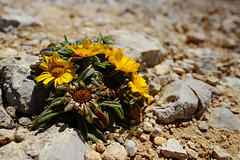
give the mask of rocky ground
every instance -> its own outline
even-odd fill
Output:
[[[85,159],[132,159],[136,160],[145,159],[215,159],[219,160],[240,159],[240,48],[240,1],[214,0],[207,1],[177,0],[168,1],[162,0],[60,0],[36,0],[32,1],[24,0],[0,0],[0,60],[0,81],[2,98],[0,108],[0,159],[83,159],[84,151],[88,150],[85,154]],[[141,63],[141,75],[148,80],[150,94],[154,97],[152,102],[140,116],[136,111],[132,113],[134,118],[126,128],[118,126],[113,130],[104,132],[109,142],[103,144],[100,140],[96,143],[89,141],[86,147],[79,138],[79,131],[64,124],[54,125],[44,130],[31,131],[27,130],[31,125],[39,106],[39,94],[32,98],[34,82],[29,78],[30,72],[29,65],[38,61],[39,52],[53,42],[63,42],[63,34],[67,35],[70,40],[86,37],[94,40],[99,33],[114,36],[116,47],[126,48],[125,53]]]

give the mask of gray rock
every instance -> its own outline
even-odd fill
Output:
[[[228,109],[223,107],[217,107],[219,108],[214,108],[212,111],[212,118],[210,119],[210,123],[216,128],[227,128],[231,130],[236,130],[240,129],[240,120],[236,118],[232,112]]]
[[[1,26],[0,30],[6,31],[6,32],[10,30],[10,29],[14,27],[18,27],[20,28],[26,26],[34,26],[39,25],[37,26],[42,26],[45,24],[42,21],[35,16],[34,17],[30,15],[29,15],[24,12],[20,10],[14,9],[7,6],[6,6],[2,9],[8,14],[2,15],[1,16],[0,21],[5,25]]]
[[[12,141],[12,142],[0,148],[0,159],[17,159],[31,159],[35,159],[44,160],[48,159],[63,160],[67,160],[84,159],[84,152],[90,149],[85,143],[82,139],[81,134],[80,136],[80,131],[69,127],[68,125],[60,124],[56,124],[58,125],[50,126],[47,130],[47,128],[29,132],[25,136],[26,140],[20,143],[16,143]]]
[[[193,117],[197,117],[201,116],[204,111],[209,107],[211,103],[212,89],[209,85],[198,80],[192,79],[188,79],[185,81],[180,80],[172,83],[171,83],[163,88],[160,93],[160,100],[156,103],[161,106],[154,109],[154,112],[157,117],[159,122],[168,123],[172,122],[179,119],[189,119]]]
[[[225,77],[223,78],[222,79],[222,83],[226,84],[227,85],[236,90],[240,90],[240,78],[234,77]]]
[[[156,37],[151,36],[141,32],[133,32],[125,30],[112,30],[114,31],[110,31],[105,35],[108,36],[112,36],[114,39],[114,43],[116,44],[113,46],[117,49],[118,48],[124,48],[126,49],[122,52],[127,56],[131,57],[133,60],[137,61],[142,64],[142,66],[148,67],[152,67],[162,61],[167,51],[163,48],[162,44],[158,38]]]
[[[199,100],[198,108],[196,113],[195,116],[198,117],[202,116],[203,113],[210,107],[211,103],[211,99],[213,92],[215,95],[216,91],[217,93],[216,88],[215,88],[209,85],[208,84],[198,80],[192,79],[187,79],[185,82],[194,92],[198,98]]]
[[[125,160],[127,157],[127,153],[124,147],[117,142],[114,142],[112,143],[108,146],[107,147],[105,151],[104,151],[102,155],[102,159],[112,160],[116,159],[121,160]]]
[[[27,126],[31,124],[32,124],[32,122],[30,118],[26,117],[22,117],[18,120],[19,122],[19,124],[23,126]]]
[[[13,139],[14,141],[14,134],[15,130],[0,129],[0,145],[4,145],[12,141]]]
[[[148,83],[149,88],[148,90],[150,95],[155,95],[160,91],[161,87],[161,82],[159,77],[154,74],[148,73],[144,73],[146,74],[140,74],[145,80],[146,78],[147,85]]]
[[[200,121],[198,127],[199,130],[203,131],[207,131],[208,130],[208,126],[206,122],[204,121]]]
[[[188,157],[187,153],[182,147],[178,141],[174,139],[168,139],[168,141],[164,144],[163,145],[160,150],[161,154],[163,154],[163,156],[168,157],[180,159],[187,159]]]
[[[6,98],[7,104],[12,106],[16,106],[17,111],[26,114],[30,115],[35,112],[39,112],[45,105],[45,99],[48,97],[47,90],[41,89],[35,89],[34,87],[35,83],[30,73],[31,69],[30,68],[30,64],[34,64],[39,61],[37,56],[34,56],[26,54],[22,52],[9,57],[4,59],[0,61],[0,77],[4,78],[3,88],[5,92],[5,96]]]
[[[151,133],[152,136],[154,137],[158,136],[162,133],[162,129],[159,127],[154,127]]]
[[[143,125],[143,130],[146,132],[151,132],[152,130],[152,124],[148,122],[144,122]]]
[[[137,150],[137,148],[135,142],[131,140],[127,140],[125,144],[125,148],[129,156],[134,156],[136,154]]]
[[[204,57],[200,57],[195,64],[195,68],[194,69],[196,73],[201,74],[206,74],[217,73],[218,71],[218,66],[217,62],[218,63],[214,57],[212,56],[202,56]]]
[[[15,124],[12,118],[8,115],[6,111],[2,105],[0,105],[0,128],[5,128],[10,129],[16,126],[15,125]]]
[[[218,160],[233,160],[232,156],[231,155],[227,153],[222,149],[218,146],[217,145],[213,147],[213,155],[212,156]]]
[[[7,113],[4,107],[3,108],[2,95],[2,91],[0,88],[0,128],[5,128],[10,129],[16,126],[15,125],[15,124],[13,120]]]
[[[5,128],[10,129],[16,126],[15,125],[15,124],[13,120],[7,113],[4,107],[3,108],[2,95],[2,91],[0,88],[0,128]]]

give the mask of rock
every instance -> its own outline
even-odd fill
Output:
[[[16,131],[12,130],[4,129],[0,129],[0,145],[4,145],[12,141],[13,139],[14,141],[14,132]]]
[[[146,132],[151,132],[152,130],[152,124],[148,122],[144,122],[143,125],[143,130]]]
[[[158,64],[154,66],[155,71],[156,75],[165,75],[169,73],[170,71],[170,67],[166,64]]]
[[[84,159],[84,155],[85,151],[90,149],[85,143],[82,138],[79,130],[71,128],[67,125],[58,123],[58,124],[34,131],[28,132],[30,133],[25,134],[25,140],[19,143],[12,142],[0,148],[0,159],[13,159],[17,157],[19,159],[31,159],[36,158],[40,160],[53,159],[69,160],[70,159]]]
[[[17,50],[16,50],[12,48],[2,48],[4,49],[0,50],[0,60],[9,56],[13,55],[17,53]]]
[[[198,153],[192,149],[190,149],[187,145],[183,146],[186,148],[184,148],[188,155],[189,160],[196,160],[198,157]]]
[[[211,97],[214,92],[214,94],[216,93],[216,89],[208,84],[198,80],[192,79],[187,79],[185,82],[194,92],[198,98],[199,100],[198,108],[197,110],[196,117],[198,117],[202,116],[203,113],[210,107],[211,103]]]
[[[211,56],[215,58],[218,63],[220,61],[220,57],[218,52],[214,50],[212,50],[209,48],[185,48],[184,51],[186,54],[188,58],[190,58],[194,57],[199,58],[207,56]]]
[[[145,134],[143,134],[145,133],[141,134],[140,139],[140,141],[144,142],[148,140],[149,137]]]
[[[108,36],[112,36],[114,40],[115,45],[113,46],[117,49],[118,48],[124,48],[126,49],[122,52],[127,56],[131,57],[133,60],[137,61],[143,65],[141,66],[148,67],[152,67],[162,61],[167,51],[163,48],[162,44],[158,38],[156,37],[151,36],[141,32],[133,32],[125,30],[112,30],[114,31],[110,31],[105,35]]]
[[[159,77],[154,74],[150,73],[146,73],[144,74],[140,74],[145,80],[146,78],[147,85],[148,83],[149,88],[148,90],[150,95],[155,95],[160,91],[161,87],[161,82]]]
[[[222,83],[227,85],[235,90],[236,90],[240,91],[240,78],[234,77],[226,77],[222,78],[222,82],[221,80]]]
[[[212,109],[212,118],[210,119],[210,123],[216,128],[227,128],[234,131],[235,130],[236,130],[240,129],[240,120],[236,118],[232,112],[228,109],[223,107],[220,107]]]
[[[91,151],[93,150],[89,151],[86,151],[84,155],[84,160],[101,160],[101,157],[99,153],[95,151]]]
[[[160,93],[160,100],[156,103],[162,107],[155,107],[154,112],[157,117],[159,122],[165,123],[169,123],[174,121],[178,119],[189,119],[193,117],[194,116],[198,117],[202,115],[202,114],[210,105],[211,104],[212,88],[207,84],[198,80],[192,79],[188,79],[185,81],[180,80],[171,83],[163,88]]]
[[[153,137],[159,136],[162,132],[162,129],[158,127],[154,127],[151,134]]]
[[[0,128],[3,128],[10,129],[16,126],[15,125],[15,124],[12,118],[8,115],[6,111],[2,105],[0,105]],[[1,89],[0,91],[1,93]]]
[[[6,6],[2,9],[8,14],[2,15],[1,16],[1,21],[4,21],[4,27],[1,27],[0,30],[2,30],[6,32],[10,30],[11,28],[15,27],[22,28],[20,27],[31,26],[43,26],[44,24],[40,19],[35,16],[33,17],[29,15],[28,15],[24,12],[23,11],[8,7],[9,6]]]
[[[127,140],[125,144],[125,148],[129,156],[131,156],[131,157],[135,155],[137,151],[137,148],[135,142],[131,140]]]
[[[166,140],[168,139],[166,139],[162,137],[158,137],[160,136],[154,138],[154,144],[161,146],[168,141]]]
[[[16,141],[21,142],[24,140],[25,140],[25,135],[27,132],[28,131],[23,129],[19,130],[19,128],[16,133],[14,135]]]
[[[218,71],[218,67],[216,59],[212,56],[202,56],[204,57],[200,57],[195,64],[195,68],[194,69],[196,73],[206,75],[206,74],[217,73]]]
[[[106,150],[106,146],[105,148],[103,141],[99,140],[96,142],[96,147],[95,148],[97,152],[102,153]]]
[[[26,127],[31,124],[32,124],[32,122],[30,118],[26,117],[22,117],[18,120],[19,122],[19,124]]]
[[[6,110],[9,116],[10,114],[11,118],[15,118],[16,116],[15,112],[16,114],[16,109],[14,107],[10,106],[9,105],[6,109]]]
[[[106,149],[101,156],[103,160],[114,160],[116,159],[121,160],[125,160],[127,156],[127,153],[124,147],[117,142],[115,142],[111,143],[109,146],[108,145]]]
[[[206,35],[202,32],[188,32],[187,35],[187,42],[190,43],[190,42],[195,43],[201,43],[205,41],[206,39]]]
[[[154,111],[157,117],[159,122],[167,123],[172,122],[177,119],[185,119],[191,118],[194,113],[196,112],[198,105],[198,99],[192,90],[182,81],[178,81],[171,83],[163,88],[160,93],[160,97],[161,97],[158,103],[161,104],[161,108],[155,108]]]
[[[213,155],[212,156],[218,160],[233,160],[232,156],[227,153],[222,149],[218,146],[217,145],[213,147]]]
[[[30,115],[36,112],[38,112],[44,107],[46,102],[45,100],[48,96],[48,91],[43,89],[35,89],[34,87],[35,83],[30,73],[31,69],[30,68],[30,64],[34,64],[39,61],[37,56],[28,55],[28,54],[22,52],[20,53],[19,53],[4,59],[0,61],[0,75],[4,80],[3,84],[3,88],[5,92],[6,101],[8,105],[13,106],[17,106],[17,111],[25,114]]]
[[[168,139],[168,141],[162,146],[160,151],[163,156],[168,157],[180,159],[186,159],[188,158],[187,153],[182,147],[178,141],[174,139]]]
[[[207,131],[208,130],[208,126],[206,122],[204,121],[200,121],[198,127],[199,130],[203,131]]]

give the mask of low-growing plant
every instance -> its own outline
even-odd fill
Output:
[[[146,100],[149,104],[151,96],[147,93],[148,87],[145,80],[137,72],[140,64],[126,56],[121,52],[125,49],[115,49],[110,41],[110,37],[104,37],[100,34],[96,42],[91,42],[87,38],[69,42],[66,36],[64,36],[64,42],[60,43],[52,44],[46,49],[42,50],[43,57],[43,61],[30,66],[35,73],[36,77],[35,79],[36,83],[35,87],[41,87],[49,90],[48,104],[43,111],[35,120],[33,126],[35,129],[43,127],[48,124],[59,121],[69,123],[80,129],[83,137],[95,141],[99,139],[106,141],[101,131],[106,128],[112,126],[114,122],[123,122],[128,123],[130,119],[130,112],[135,106],[140,112]]]

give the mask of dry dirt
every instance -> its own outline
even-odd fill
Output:
[[[6,52],[14,54],[20,51],[25,51],[30,54],[39,55],[39,51],[52,42],[58,42],[63,41],[63,34],[66,34],[69,39],[76,39],[82,37],[95,38],[100,33],[105,33],[110,30],[118,30],[120,29],[146,33],[153,36],[159,37],[167,50],[167,54],[173,56],[175,60],[181,60],[185,58],[184,47],[193,48],[205,47],[217,50],[220,54],[221,63],[226,65],[221,68],[222,74],[218,78],[226,76],[240,77],[240,70],[239,63],[233,61],[235,57],[228,53],[235,53],[239,58],[240,52],[240,9],[240,1],[222,1],[218,0],[206,1],[177,0],[167,2],[154,0],[129,1],[123,1],[117,2],[109,0],[108,2],[100,2],[96,0],[73,4],[67,1],[62,1],[55,4],[50,0],[37,0],[33,1],[25,0],[0,0],[0,14],[7,14],[3,7],[9,7],[23,11],[35,18],[39,18],[44,25],[36,25],[26,26],[6,32],[0,32],[0,55]],[[216,129],[210,126],[206,132],[202,132],[198,130],[198,124],[201,119],[208,122],[211,110],[208,110],[200,120],[192,119],[191,121],[177,122],[165,125],[156,123],[163,131],[161,135],[166,139],[173,138],[179,141],[183,146],[191,141],[193,145],[188,145],[199,154],[199,159],[211,159],[209,152],[211,146],[216,144],[220,146],[235,159],[239,159],[240,143],[240,131],[230,131],[227,129]],[[162,158],[158,153],[158,146],[154,144],[152,139],[149,133],[143,133],[147,137],[145,142],[137,134],[131,133],[131,130],[126,130],[120,127],[117,133],[107,133],[108,142],[125,140],[130,137],[138,146],[138,150],[136,154],[132,159],[172,159],[170,158]],[[213,98],[211,108],[223,106],[227,103],[238,118],[240,118],[240,114],[239,93],[234,92],[233,88],[229,88],[226,92]],[[208,37],[201,43],[190,43],[186,41],[186,32],[190,30],[203,32]],[[225,21],[236,18],[238,20],[235,27],[230,23]],[[196,78],[206,81],[207,76],[201,75]],[[150,118],[143,113],[143,120],[147,121]],[[141,128],[141,124],[136,125],[130,127]],[[224,21],[226,24],[225,29],[222,24]]]

